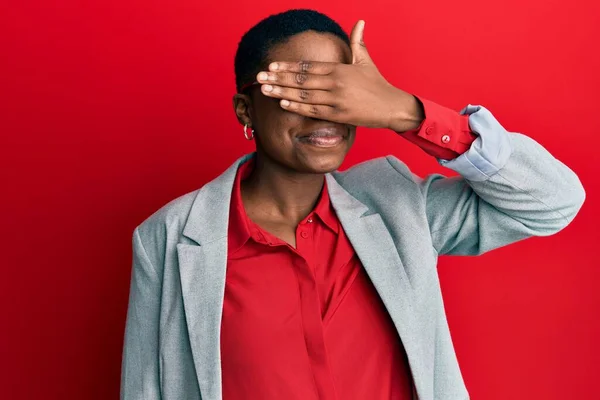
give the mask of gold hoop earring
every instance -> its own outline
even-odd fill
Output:
[[[245,124],[243,129],[244,131],[244,135],[247,140],[253,140],[254,138],[254,129],[251,128],[250,130],[250,134],[248,134],[248,124]]]

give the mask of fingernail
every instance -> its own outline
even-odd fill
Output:
[[[269,92],[271,92],[273,90],[273,86],[269,85],[263,85],[263,87],[264,91]]]
[[[258,75],[258,80],[260,81],[264,81],[268,80],[268,74],[265,72],[260,72]]]
[[[290,101],[283,99],[282,101],[281,99],[281,104],[282,106],[286,106],[286,107],[290,105]]]
[[[279,64],[277,63],[271,63],[269,67],[271,69],[269,70],[275,71],[279,69]]]

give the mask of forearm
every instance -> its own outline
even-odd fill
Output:
[[[456,157],[447,159],[437,158],[440,164],[457,172],[460,176],[449,178],[439,174],[432,174],[423,179],[415,176],[414,181],[418,183],[424,196],[429,227],[434,245],[439,254],[472,255],[481,254],[531,236],[546,236],[557,232],[569,224],[580,208],[585,198],[585,192],[576,174],[549,153],[544,147],[525,135],[507,132],[487,109],[477,106],[469,106],[460,112],[467,118],[475,139],[464,152]],[[391,159],[397,169],[401,171],[401,162]],[[431,152],[441,151],[439,147]]]
[[[585,192],[576,174],[552,155],[541,145],[525,135],[507,132],[488,110],[482,107],[470,106],[462,111],[469,116],[470,127],[479,135],[467,151],[453,160],[437,160],[443,165],[457,172],[464,178],[479,197],[487,203],[525,225],[536,235],[551,234],[563,228],[574,218],[585,198]]]

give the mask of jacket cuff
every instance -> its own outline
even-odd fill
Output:
[[[502,169],[512,153],[512,149],[509,134],[495,118],[485,107],[469,105],[459,112],[463,115],[469,115],[468,120],[471,131],[477,134],[478,136],[467,151],[453,160],[438,159],[439,164],[455,171],[468,180],[475,181],[485,181]]]

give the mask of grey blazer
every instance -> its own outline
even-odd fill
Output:
[[[439,254],[477,255],[531,236],[546,236],[559,231],[573,219],[584,201],[585,193],[577,176],[532,139],[521,134],[507,132],[484,107],[469,106],[460,112],[469,114],[470,128],[480,136],[466,153],[451,161],[438,160],[442,164],[458,172],[460,176],[450,177],[434,174],[422,179],[414,175],[404,163],[391,156],[362,163],[344,172],[334,172],[326,176],[331,201],[345,231],[389,313],[406,350],[415,388],[414,397],[420,400],[465,400],[469,398],[459,369],[446,319],[436,266]],[[250,157],[245,155],[220,176],[200,189],[170,202],[136,228],[133,235],[133,268],[122,365],[121,400],[221,400],[220,329],[226,271],[228,211],[236,169]]]

